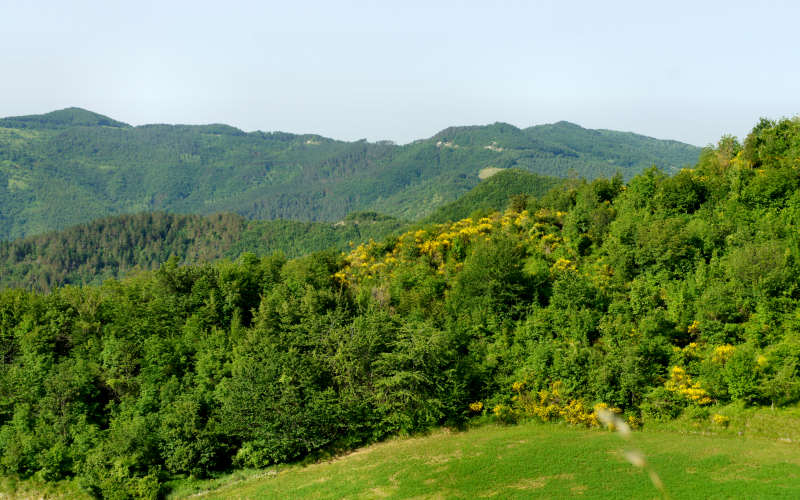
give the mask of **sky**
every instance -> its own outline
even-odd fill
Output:
[[[628,131],[705,146],[730,133],[742,139],[762,116],[775,119],[800,114],[800,41],[797,37],[800,2],[754,1],[480,1],[236,1],[30,1],[0,0],[0,116],[36,114],[76,105],[134,125],[149,123],[226,123],[242,129],[317,134],[344,140],[392,140],[401,143],[428,137],[449,126],[506,122],[522,127],[565,120],[587,127]]]

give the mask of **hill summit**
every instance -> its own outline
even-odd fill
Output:
[[[11,117],[0,119],[0,127],[9,128],[44,129],[59,129],[71,127],[85,126],[130,127],[128,124],[114,120],[106,116],[77,107],[71,107],[42,114]]]

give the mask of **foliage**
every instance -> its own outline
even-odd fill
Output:
[[[183,264],[197,264],[217,260],[224,257],[234,259],[246,252],[264,255],[280,252],[291,258],[332,247],[345,250],[352,241],[360,242],[370,238],[381,238],[407,225],[402,221],[375,213],[354,213],[336,224],[289,221],[256,221],[232,214],[216,214],[208,216],[167,214],[162,211],[104,218],[62,230],[0,243],[0,287],[16,287],[46,291],[65,284],[98,284],[109,278],[120,278],[135,270],[153,270],[174,255]]]
[[[800,402],[798,378],[800,283],[800,196],[791,187],[800,165],[788,159],[796,140],[784,121],[759,125],[753,133],[767,138],[779,132],[785,140],[770,139],[768,148],[741,146],[727,138],[705,152],[697,166],[672,177],[652,168],[625,183],[622,178],[565,181],[531,204],[513,199],[508,209],[441,223],[422,223],[401,234],[359,244],[346,253],[331,249],[293,259],[244,253],[234,260],[183,266],[173,257],[158,268],[97,286],[57,287],[47,294],[14,290],[0,291],[0,470],[4,474],[51,481],[75,477],[94,496],[151,496],[164,493],[164,482],[183,477],[206,477],[237,467],[262,467],[343,450],[394,435],[421,432],[439,425],[461,426],[479,411],[506,423],[530,417],[593,426],[595,405],[617,409],[632,423],[680,418],[726,432],[738,425],[724,407],[791,406]],[[376,214],[360,214],[358,220],[380,220]],[[760,197],[761,186],[775,186]]]
[[[589,177],[612,175],[618,171],[629,177],[656,163],[671,171],[697,160],[699,148],[671,141],[660,141],[635,134],[588,130],[567,123],[521,129],[505,124],[448,129],[436,136],[398,147],[385,141],[374,143],[337,141],[314,135],[254,132],[248,133],[226,125],[149,125],[133,127],[76,107],[45,114],[0,119],[0,240],[9,240],[66,228],[103,217],[149,211],[189,214],[235,213],[250,219],[286,219],[335,222],[353,211],[372,210],[413,221],[430,214],[439,206],[451,202],[477,185],[484,168],[516,168],[550,176],[566,177],[570,171]]]

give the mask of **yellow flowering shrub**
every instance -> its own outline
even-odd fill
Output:
[[[567,259],[563,258],[558,258],[551,268],[551,271],[555,273],[558,272],[573,272],[577,270],[575,264],[571,261]]]
[[[735,347],[728,344],[727,344],[716,347],[714,350],[711,357],[712,361],[719,364],[723,364],[729,360],[733,355],[735,351]]]
[[[581,425],[589,427],[597,427],[601,424],[598,417],[599,411],[608,410],[618,414],[622,412],[617,408],[610,408],[604,402],[589,408],[582,399],[568,399],[562,395],[563,385],[559,380],[551,383],[549,389],[543,389],[537,392],[526,391],[524,382],[515,382],[512,386],[512,390],[516,393],[513,398],[514,404],[520,416],[534,417],[544,422],[560,419],[572,425]]]
[[[699,383],[693,381],[683,368],[678,366],[673,366],[670,371],[670,378],[666,381],[664,385],[666,389],[679,394],[683,396],[693,403],[700,405],[705,405],[713,402],[706,390],[701,387]]]
[[[716,425],[720,426],[721,427],[727,427],[730,423],[730,418],[722,415],[717,414],[713,414],[711,418],[712,422]]]
[[[626,419],[626,421],[631,429],[636,429],[640,428],[643,424],[642,418],[635,415],[628,415]]]
[[[517,415],[513,408],[507,405],[502,404],[498,404],[493,408],[492,412],[495,417],[500,421],[506,423],[514,423],[517,419]]]
[[[588,427],[597,426],[599,425],[599,421],[595,412],[584,405],[583,401],[572,399],[559,411],[560,416],[568,423],[575,425],[583,425]]]
[[[466,218],[452,223],[436,224],[400,235],[391,248],[371,240],[354,248],[346,255],[347,267],[336,273],[334,277],[339,283],[357,285],[364,280],[390,276],[397,267],[412,261],[416,263],[421,256],[425,257],[424,261],[431,266],[431,271],[439,275],[448,275],[459,272],[468,247],[473,243],[500,231],[525,236],[531,231],[531,225],[535,223],[527,211],[515,212],[509,210],[504,213],[495,212],[477,220]],[[544,243],[553,248],[562,240],[557,236],[551,235]],[[558,212],[547,212],[547,219],[558,220]]]
[[[562,240],[559,236],[552,234],[548,233],[541,238],[540,243],[541,249],[545,254],[549,254],[557,248]]]
[[[482,411],[483,407],[483,403],[479,401],[468,404],[469,405],[469,409],[474,412],[478,412]]]

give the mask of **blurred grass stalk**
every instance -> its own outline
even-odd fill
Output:
[[[661,493],[663,498],[668,499],[669,497],[662,481],[656,471],[649,466],[643,453],[639,450],[635,448],[631,448],[624,451],[625,458],[634,466],[642,469],[646,471],[654,487]],[[598,409],[598,418],[609,430],[617,432],[623,440],[630,442],[632,439],[632,434],[630,426],[615,413],[607,409]]]

